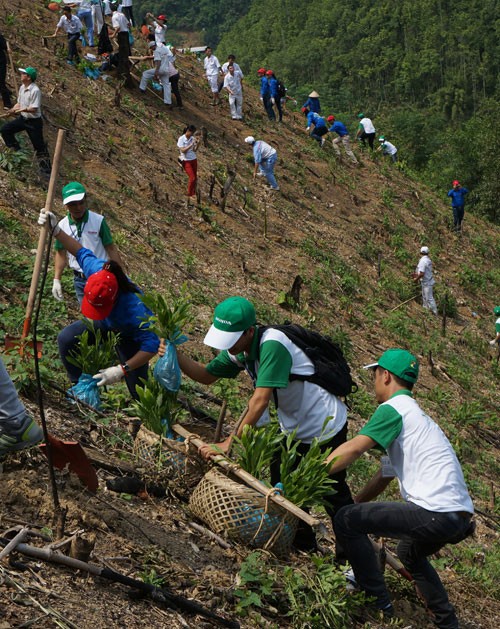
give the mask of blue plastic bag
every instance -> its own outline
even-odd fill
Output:
[[[69,395],[98,410],[101,410],[101,402],[96,378],[95,380],[92,375],[88,374],[82,373],[77,383],[68,390]]]
[[[180,331],[172,340],[166,341],[166,353],[157,362],[154,368],[153,374],[156,380],[167,390],[171,392],[177,392],[181,384],[181,371],[179,366],[175,347],[183,343],[188,340],[186,336],[180,334]]]

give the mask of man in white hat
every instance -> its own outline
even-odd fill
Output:
[[[114,242],[109,228],[103,216],[87,209],[86,190],[80,182],[71,182],[63,187],[62,192],[63,204],[68,211],[67,216],[58,223],[62,231],[79,241],[82,246],[92,251],[100,260],[113,260],[124,268],[119,252]],[[80,305],[83,299],[85,286],[87,279],[77,261],[75,256],[66,251],[57,240],[55,244],[54,277],[52,291],[53,297],[59,301],[64,301],[61,279],[65,267],[69,266],[73,273],[74,287],[77,299]]]
[[[419,261],[413,276],[414,281],[416,282],[420,281],[422,288],[422,303],[423,307],[431,310],[434,315],[438,315],[437,307],[433,295],[433,286],[435,282],[433,275],[433,267],[432,262],[429,256],[429,248],[426,246],[422,246],[420,250],[422,256]]]

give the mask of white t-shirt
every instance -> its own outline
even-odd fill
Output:
[[[60,19],[56,27],[62,29],[68,34],[75,34],[80,32],[83,27],[82,23],[78,17],[74,15],[71,15],[71,18],[68,20],[64,14]]]
[[[238,71],[243,79],[243,75],[244,76],[239,65],[235,62],[232,62],[235,71],[235,75]],[[222,67],[222,70],[224,74],[228,74],[228,67],[230,63],[231,62],[225,62]]]
[[[239,96],[242,94],[241,73],[235,71],[233,75],[227,73],[224,80],[224,88],[229,88],[235,96]]]
[[[114,29],[119,28],[119,32],[128,32],[129,28],[129,23],[125,15],[117,11],[115,11],[112,16],[112,25]]]
[[[204,62],[204,66],[206,73],[207,77],[217,75],[219,72],[220,64],[217,58],[213,54],[209,57],[205,57]]]
[[[385,154],[393,155],[397,153],[397,149],[393,144],[388,141],[385,141],[381,144],[384,155]]]
[[[366,118],[364,118],[360,120],[360,124],[363,126],[365,133],[369,134],[371,133],[375,133],[375,128],[370,118],[364,117]]]
[[[132,0],[122,0],[122,7],[132,7]]]
[[[423,273],[421,280],[421,284],[425,286],[434,286],[435,282],[433,275],[433,267],[431,259],[428,255],[423,255],[419,261],[416,270],[417,273]]]
[[[465,483],[462,470],[452,446],[438,425],[424,412],[410,395],[395,395],[379,407],[391,405],[402,418],[402,428],[400,433],[388,447],[387,452],[398,479],[403,499],[418,505],[430,511],[441,512],[466,511],[470,513],[475,511]]]
[[[155,21],[154,20],[153,24],[155,28],[154,30],[155,40],[157,44],[161,43],[165,43],[166,39],[167,26],[166,25],[162,25]]]
[[[194,136],[187,138],[185,134],[178,138],[177,146],[180,148],[184,148],[190,145],[194,144]],[[183,161],[191,161],[197,159],[196,153],[191,147],[188,151],[184,152],[180,152],[180,159]]]
[[[26,108],[36,108],[37,112],[23,112],[20,114],[24,119],[41,118],[42,113],[41,110],[41,101],[42,97],[40,89],[35,83],[32,83],[26,87],[21,84],[18,95],[18,103],[21,109]]]
[[[170,63],[174,58],[170,51],[169,47],[162,44],[159,44],[153,54],[153,61],[160,61],[160,65],[159,69],[158,74],[169,74],[169,69]]]

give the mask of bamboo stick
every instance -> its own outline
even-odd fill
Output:
[[[249,473],[244,470],[237,464],[231,461],[222,455],[216,455],[211,460],[222,468],[241,479],[250,487],[254,489],[264,496],[267,496],[269,489]],[[320,528],[324,526],[318,519],[310,515],[282,496],[278,494],[272,494],[268,497],[274,502],[314,528]],[[176,423],[172,428],[176,433],[185,438],[189,438],[190,443],[199,448],[206,445],[202,440]]]

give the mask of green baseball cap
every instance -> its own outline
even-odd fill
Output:
[[[209,346],[221,350],[227,350],[234,346],[241,336],[247,329],[256,324],[256,316],[254,307],[252,303],[243,297],[233,296],[218,304],[214,312],[213,323],[205,337],[204,343]]]
[[[394,348],[385,351],[377,362],[364,366],[365,369],[372,369],[380,366],[403,380],[412,383],[417,382],[419,371],[419,366],[417,358],[409,352],[402,349]]]
[[[358,114],[358,118],[360,118],[360,119],[365,117],[365,114],[361,112]]]
[[[494,314],[498,316],[499,314],[500,316],[500,306],[496,306],[493,311]]]
[[[23,68],[18,68],[19,72],[27,74],[31,79],[32,81],[36,81],[37,75],[37,70],[30,66],[29,67]]]
[[[86,196],[86,191],[84,187],[81,183],[77,182],[71,182],[62,188],[62,192],[63,204],[65,205],[73,202],[77,202],[82,200]]]

